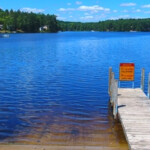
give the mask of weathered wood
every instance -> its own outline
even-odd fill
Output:
[[[110,90],[110,102],[112,106],[113,104],[113,100],[114,100],[113,96],[114,90],[114,72],[111,72],[111,76],[110,81],[111,79]]]
[[[145,75],[145,70],[146,69],[142,68],[141,75],[141,88],[144,92],[144,87]]]
[[[150,100],[150,74],[149,72],[148,81],[148,97]]]
[[[142,89],[118,89],[118,115],[122,125],[127,141],[129,145],[130,150],[150,150],[150,104],[148,99],[142,90],[144,88],[144,84],[142,82]],[[143,81],[145,80],[143,79],[142,79]]]
[[[110,96],[110,94],[111,81],[112,69],[112,67],[110,67],[109,70],[109,79],[108,92]]]
[[[109,77],[110,75],[109,82],[110,82],[109,85],[110,86],[109,89],[110,98],[110,102],[113,107],[113,113],[115,120],[117,117],[117,112],[118,114],[117,110],[118,108],[118,104],[117,100],[118,96],[117,97],[118,93],[118,81],[114,79],[114,72],[112,72],[112,68],[110,68],[109,71]]]
[[[115,119],[117,119],[118,107],[118,80],[114,80],[114,84],[113,97],[113,114]]]

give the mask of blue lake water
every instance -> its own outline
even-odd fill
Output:
[[[150,33],[103,32],[61,32],[63,33],[49,34],[11,34],[9,38],[0,38],[0,143],[42,144],[47,145],[92,145],[120,147],[127,147],[120,125],[113,121],[109,107],[108,84],[108,70],[111,65],[115,74],[118,79],[119,63],[124,62],[131,62],[135,63],[135,87],[140,87],[140,76],[142,67],[146,69],[146,82],[148,74],[150,71]],[[121,86],[131,87],[132,83],[121,83]],[[147,90],[147,81],[145,87],[145,93]]]

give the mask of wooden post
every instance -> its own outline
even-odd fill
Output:
[[[148,83],[148,97],[150,100],[150,74],[149,72]]]
[[[108,92],[110,96],[110,92],[111,82],[111,77],[112,73],[111,75],[112,71],[112,67],[110,67],[109,70],[109,81]]]
[[[110,81],[111,79],[110,84],[111,82],[110,87],[110,102],[112,105],[113,101],[113,97],[114,83],[114,72],[111,72],[111,77]]]
[[[145,75],[145,70],[146,69],[142,68],[141,75],[141,88],[144,92],[144,87]]]
[[[115,119],[117,119],[118,109],[118,80],[114,80],[114,89],[113,96],[114,100],[113,107],[113,114]]]

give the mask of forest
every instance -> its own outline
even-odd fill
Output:
[[[20,10],[16,11],[12,10],[4,10],[0,9],[0,24],[1,26],[0,31],[3,30],[3,31],[12,32],[12,31],[29,33],[46,32],[52,32],[54,33],[60,31],[92,31],[90,30],[99,31],[123,31],[121,32],[128,31],[143,31],[145,32],[150,31],[150,18],[144,19],[126,19],[110,20],[95,22],[82,23],[80,22],[69,22],[57,20],[57,16],[55,15],[43,14],[39,13],[35,13],[21,12]]]
[[[34,33],[39,32],[40,27],[42,27],[46,25],[49,28],[45,29],[48,32],[57,32],[58,30],[58,24],[55,15],[48,15],[32,13],[22,12],[20,10],[16,11],[10,10],[11,11],[7,10],[3,11],[4,10],[0,9],[0,24],[3,25],[3,30],[14,31],[20,31],[30,33]]]
[[[90,30],[99,31],[119,31],[123,32],[128,31],[144,31],[142,32],[150,31],[150,18],[148,19],[126,19],[110,20],[102,21],[95,23],[89,23],[71,22],[67,22],[59,21],[58,24],[59,28],[63,31],[92,31]]]

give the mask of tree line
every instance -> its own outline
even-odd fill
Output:
[[[48,26],[47,32],[56,32],[58,31],[58,27],[57,20],[55,15],[48,15],[32,13],[22,12],[20,10],[16,11],[10,10],[11,11],[7,10],[3,11],[4,10],[0,9],[0,24],[4,25],[3,26],[3,29],[6,30],[12,31],[16,31],[20,30],[24,32],[30,32],[34,33],[35,32],[39,32],[40,27],[42,27],[46,25]]]
[[[110,20],[102,21],[95,23],[87,23],[73,22],[69,22],[59,21],[59,28],[63,31],[92,31],[90,30],[99,31],[122,31],[120,32],[129,31],[141,31],[146,32],[150,31],[150,18],[146,18],[148,19],[126,19]]]
[[[57,16],[47,14],[47,15],[39,13],[38,14],[34,13],[21,12],[20,10],[16,11],[10,10],[4,10],[0,9],[0,25],[3,25],[3,30],[14,31],[20,31],[28,33],[45,32],[49,32],[68,31],[92,31],[90,30],[99,31],[145,31],[150,31],[150,18],[144,19],[126,19],[110,20],[95,22],[96,23],[91,22],[85,23],[77,22],[73,22],[61,21],[57,20]],[[47,27],[45,28],[41,28],[45,26]]]

